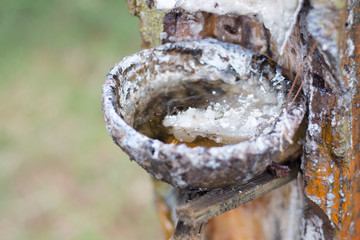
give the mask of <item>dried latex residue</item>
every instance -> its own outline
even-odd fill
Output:
[[[219,143],[230,144],[252,139],[262,134],[269,133],[272,129],[274,123],[281,110],[283,102],[281,97],[272,92],[267,92],[263,89],[257,89],[256,93],[239,94],[231,99],[220,99],[216,102],[210,102],[208,106],[204,108],[190,108],[175,115],[167,115],[162,124],[170,130],[168,131],[181,141],[188,142],[193,142],[199,136],[210,139]]]

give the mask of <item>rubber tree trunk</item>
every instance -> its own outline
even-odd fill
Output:
[[[131,14],[139,17],[141,23],[140,28],[144,48],[150,48],[164,43],[211,37],[223,41],[238,44],[244,47],[272,58],[278,65],[287,70],[294,80],[298,74],[297,87],[302,89],[308,103],[304,146],[301,160],[302,171],[297,180],[258,199],[210,220],[206,227],[206,239],[360,239],[360,92],[359,78],[360,70],[360,1],[325,0],[311,0],[299,1],[300,9],[294,13],[295,22],[281,52],[275,36],[256,16],[229,14],[222,15],[200,10],[205,8],[200,4],[195,12],[184,10],[181,3],[173,8],[159,10],[154,0],[127,0]],[[167,238],[171,236],[174,230],[172,220],[175,216],[172,210],[179,202],[181,198],[177,190],[156,182],[158,212]]]

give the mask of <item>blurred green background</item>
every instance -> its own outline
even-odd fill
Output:
[[[154,209],[152,187],[148,175],[139,167],[128,159],[112,141],[106,132],[101,110],[101,87],[110,68],[125,56],[140,50],[140,39],[137,18],[129,15],[125,0],[0,0],[0,7],[0,235],[2,240],[12,239],[61,240],[71,239],[82,240],[113,239],[161,239],[160,228]]]

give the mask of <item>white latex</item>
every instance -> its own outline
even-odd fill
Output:
[[[264,87],[254,83],[252,84],[244,84],[243,89],[230,99],[217,99],[217,102],[212,102],[205,108],[190,108],[175,115],[169,115],[165,117],[163,124],[178,140],[186,142],[193,142],[197,136],[205,137],[220,143],[228,144],[235,143],[254,138],[262,134],[269,133],[272,129],[274,123],[281,110],[284,99],[273,91],[266,91]]]

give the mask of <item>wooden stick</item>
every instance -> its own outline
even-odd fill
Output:
[[[194,226],[189,225],[182,221],[179,221],[177,224],[174,235],[172,237],[170,240],[202,240],[203,238],[203,234],[204,224],[200,224],[200,225],[194,227]]]
[[[281,186],[295,179],[299,171],[299,167],[294,167],[290,172],[290,174],[286,176],[278,178],[274,177],[271,173],[267,172],[253,179],[247,183],[234,186],[219,190],[213,190],[198,198],[182,205],[177,208],[176,212],[180,222],[184,222],[189,226],[199,226],[214,217],[237,207],[250,201],[260,197]]]

